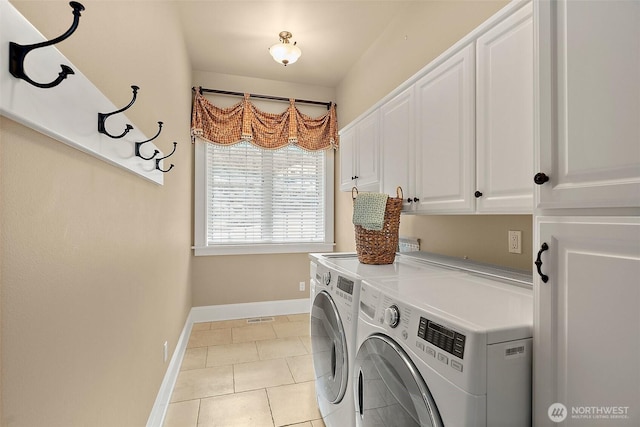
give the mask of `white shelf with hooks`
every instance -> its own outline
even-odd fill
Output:
[[[36,82],[49,82],[55,80],[62,64],[70,66],[76,74],[70,75],[57,86],[47,89],[38,88],[23,80],[11,75],[7,61],[0,62],[0,114],[48,136],[116,166],[127,170],[155,183],[163,185],[163,173],[156,169],[156,160],[145,160],[135,155],[135,143],[150,139],[135,127],[120,139],[113,139],[98,132],[98,113],[108,113],[119,109],[53,45],[31,51],[25,58],[25,73]],[[6,0],[0,0],[0,58],[9,58],[9,42],[28,45],[45,41],[45,37],[18,11]],[[131,121],[123,114],[110,116],[105,125],[111,134],[119,135]],[[141,146],[140,155],[149,158],[157,148],[151,141]],[[130,88],[125,85],[123,95],[130,93]],[[72,20],[71,8],[68,21]],[[160,160],[160,168],[166,169]],[[164,157],[161,152],[156,157]]]

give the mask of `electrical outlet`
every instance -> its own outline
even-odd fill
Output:
[[[299,282],[299,289],[300,291],[304,291],[306,287],[306,283],[304,281],[300,281],[302,282]]]
[[[522,231],[515,231],[509,230],[508,235],[508,245],[509,253],[513,253],[520,254],[522,253],[521,243],[522,235]]]
[[[163,345],[163,362],[165,362],[166,364],[168,357],[168,343],[166,340]]]

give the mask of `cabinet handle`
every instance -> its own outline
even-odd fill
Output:
[[[482,197],[483,193],[479,191],[475,191],[474,196],[477,198]]]
[[[419,199],[416,197],[414,197],[413,200],[415,202],[419,202]]]
[[[412,203],[413,200],[410,198],[408,198],[407,201],[408,203]]]
[[[536,268],[537,266],[537,271],[540,276],[542,281],[546,284],[549,278],[548,276],[542,273],[541,268],[542,264],[541,256],[543,252],[549,249],[547,243],[543,243],[540,250],[538,251],[537,258],[535,262]]]
[[[549,181],[549,177],[544,173],[540,172],[541,173],[537,173],[534,177],[534,183],[538,185],[541,185]]]

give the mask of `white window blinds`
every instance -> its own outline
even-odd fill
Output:
[[[218,245],[298,243],[317,243],[325,241],[325,171],[326,151],[311,152],[292,146],[270,151],[258,148],[246,142],[226,146],[206,144],[207,196],[206,206],[207,216],[207,245]]]

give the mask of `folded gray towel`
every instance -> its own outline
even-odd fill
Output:
[[[353,217],[353,224],[362,226],[364,228],[370,230],[378,231],[382,230],[384,223],[384,218],[388,196],[387,194],[377,193],[361,193],[355,198]]]

